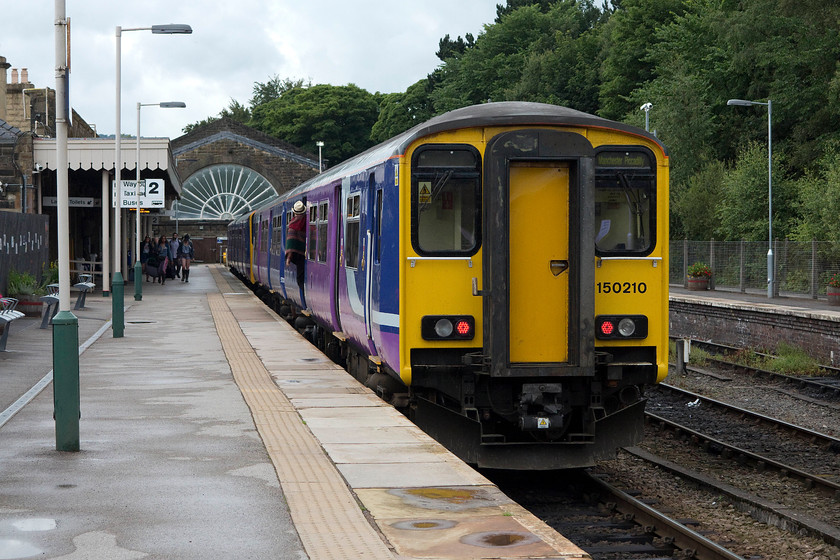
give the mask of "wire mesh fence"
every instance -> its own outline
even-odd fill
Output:
[[[687,286],[687,267],[698,262],[708,264],[713,274],[710,284],[712,289],[746,292],[767,292],[769,251],[768,243],[739,241],[705,241],[671,240],[670,245],[669,283]],[[834,274],[840,273],[840,242],[798,242],[786,240],[776,240],[773,245],[773,267],[775,280],[774,295],[787,294],[817,298],[825,295],[828,279]]]

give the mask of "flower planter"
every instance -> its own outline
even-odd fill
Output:
[[[829,305],[840,306],[840,288],[829,287],[827,290],[827,296]]]
[[[691,291],[703,291],[708,290],[709,286],[709,278],[688,278],[688,289]]]
[[[39,296],[31,295],[18,295],[12,296],[19,300],[15,310],[22,312],[28,317],[40,317],[42,313],[43,304]]]

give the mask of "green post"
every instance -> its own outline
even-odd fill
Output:
[[[80,407],[79,362],[78,319],[71,311],[61,311],[52,319],[53,329],[54,415],[56,430],[56,451],[80,451],[79,427]]]
[[[124,281],[120,271],[118,270],[114,273],[112,285],[112,329],[114,338],[120,338],[124,336]]]
[[[135,301],[142,301],[142,266],[139,260],[136,260],[134,267],[134,297]]]

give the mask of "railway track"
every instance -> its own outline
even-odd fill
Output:
[[[559,479],[555,473],[537,473],[526,481],[514,473],[492,473],[491,478],[503,491],[591,555],[594,560],[618,559],[655,560],[670,558],[694,558],[698,560],[743,560],[743,558],[700,532],[702,528],[695,519],[674,519],[658,507],[657,499],[635,497],[641,492],[631,490],[623,490],[611,483],[608,475],[581,470],[564,472]]]

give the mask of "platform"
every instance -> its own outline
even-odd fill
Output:
[[[53,417],[51,334],[36,318],[19,320],[0,363],[0,559],[37,557],[66,559],[201,558],[367,559],[458,558],[589,558],[583,552],[502,494],[492,483],[453,456],[318,352],[220,265],[195,266],[188,283],[144,284],[142,301],[133,301],[133,290],[126,288],[125,337],[113,338],[110,326],[111,300],[95,293],[75,315],[79,318],[81,390],[80,453],[56,452]]]

